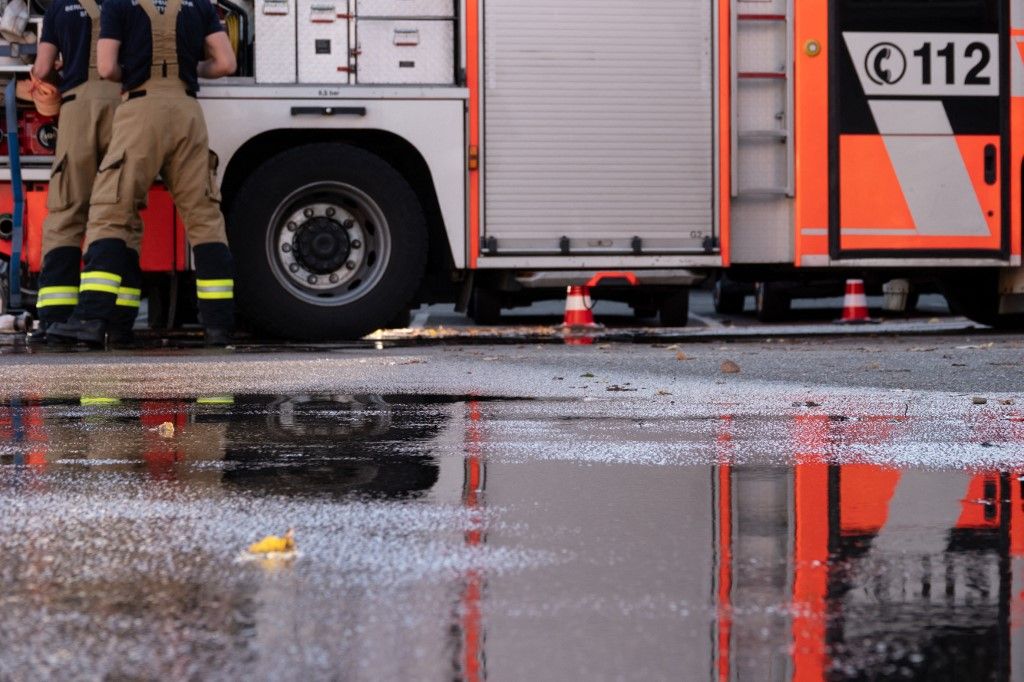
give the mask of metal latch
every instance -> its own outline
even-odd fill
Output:
[[[336,20],[337,12],[334,4],[314,4],[310,6],[310,19],[312,23],[332,23]]]
[[[419,46],[420,41],[420,33],[418,29],[395,29],[394,34],[394,46],[411,47]]]
[[[290,10],[289,5],[289,0],[264,0],[262,6],[262,11],[264,15],[288,15]]]

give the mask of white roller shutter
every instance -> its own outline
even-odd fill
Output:
[[[561,253],[567,236],[570,253],[636,253],[703,251],[713,229],[713,181],[712,2],[691,0],[488,0],[484,2],[484,84],[485,245],[498,253]]]

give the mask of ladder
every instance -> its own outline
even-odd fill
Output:
[[[731,0],[730,16],[731,30],[731,193],[734,198],[782,199],[794,197],[794,91],[793,68],[794,63],[793,0]]]

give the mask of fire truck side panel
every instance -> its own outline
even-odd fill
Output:
[[[838,0],[832,4],[830,104],[830,255],[833,259],[883,257],[1009,257],[1008,190],[1009,150],[1004,144],[1008,130],[1008,61],[1004,41],[1008,3],[951,3],[938,7],[880,5],[868,13],[852,0]]]
[[[795,63],[796,149],[795,254],[794,264],[798,266],[819,266],[828,264],[829,185],[828,104],[829,55],[828,6],[823,2],[801,2],[796,4],[795,29],[796,56]]]
[[[1024,164],[1024,2],[1018,0],[1011,2],[1010,43],[1009,54],[1011,81],[1010,125],[1011,145],[1010,180],[1010,218],[1011,254],[1019,257],[1022,252],[1022,231],[1024,227],[1022,223],[1022,212],[1024,208],[1022,204],[1022,164]]]
[[[455,88],[411,91],[391,90],[375,95],[373,90],[363,90],[358,98],[324,99],[341,96],[342,88],[273,88],[262,86],[205,86],[200,95],[210,133],[211,146],[221,159],[221,180],[239,149],[261,135],[275,131],[318,131],[324,142],[339,139],[338,135],[347,131],[382,131],[393,134],[406,141],[422,156],[430,172],[455,268],[466,268],[466,230],[465,207],[466,187],[465,90]],[[251,116],[256,97],[259,101],[259,116]],[[424,99],[412,99],[419,94]]]
[[[150,190],[147,209],[141,215],[145,227],[140,255],[142,269],[147,272],[166,272],[185,269],[187,251],[183,226],[177,216],[170,194],[161,185]]]
[[[46,201],[47,193],[42,192],[25,193],[25,206],[24,219],[27,224],[41,226],[47,214]],[[27,254],[30,270],[38,269],[41,264],[41,230],[37,229],[30,232],[26,230],[25,253]]]
[[[715,46],[718,62],[715,74],[716,93],[715,102],[715,114],[718,124],[715,159],[716,186],[714,208],[718,216],[718,234],[722,265],[726,267],[730,264],[732,246],[731,221],[731,203],[730,199],[731,187],[732,161],[730,153],[732,132],[731,109],[733,105],[731,88],[732,78],[731,37],[731,8],[729,2],[719,1],[716,7],[715,35],[717,42]]]
[[[141,252],[141,265],[145,272],[167,272],[187,269],[187,258],[183,226],[178,219],[169,193],[161,186],[156,186],[150,191],[147,208],[141,213],[145,228]],[[46,207],[48,192],[47,185],[32,182],[25,193],[25,228],[24,259],[28,265],[28,271],[33,273],[40,272],[42,261],[42,229],[47,213]],[[13,209],[10,184],[0,184],[0,213],[10,213]],[[0,254],[9,255],[9,242],[0,242]]]

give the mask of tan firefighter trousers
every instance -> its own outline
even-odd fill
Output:
[[[116,83],[100,80],[96,71],[96,42],[100,30],[99,11],[94,2],[86,0],[81,3],[92,18],[92,40],[88,81],[63,94],[59,120],[57,145],[47,201],[48,215],[44,222],[42,244],[43,257],[53,249],[63,247],[81,248],[86,229],[90,200],[98,168],[110,145],[115,112],[121,102],[120,86]],[[127,220],[129,231],[125,238],[128,248],[139,251],[142,227],[136,211]]]
[[[220,197],[216,182],[217,158],[209,149],[206,124],[198,101],[187,93],[183,81],[173,78],[152,78],[141,88],[126,95],[126,100],[117,110],[114,122],[114,139],[100,167],[92,197],[89,219],[88,243],[107,238],[128,240],[132,216],[145,205],[150,187],[159,173],[166,185],[183,220],[189,242],[193,247],[208,243],[227,243],[224,219],[220,207]]]

